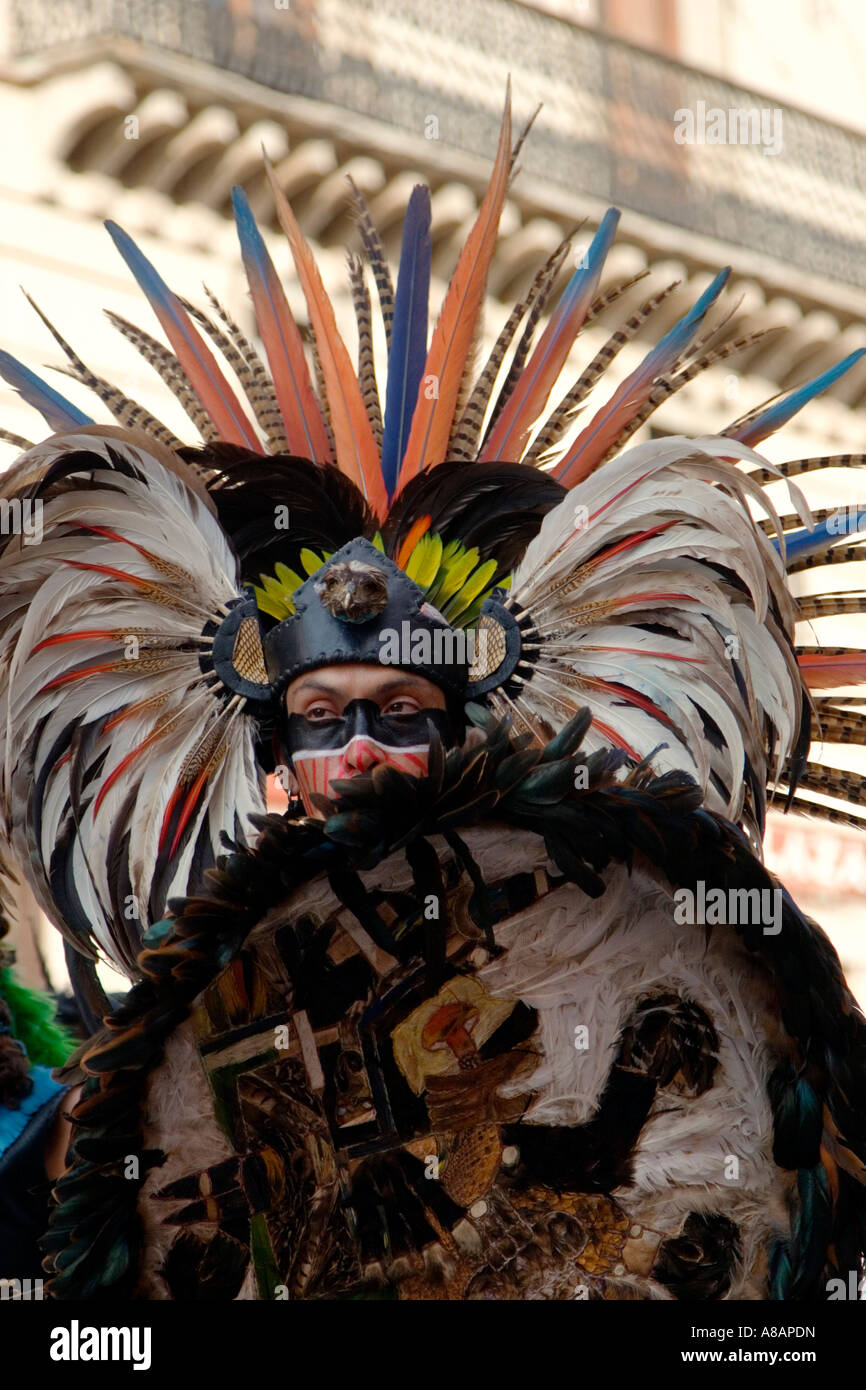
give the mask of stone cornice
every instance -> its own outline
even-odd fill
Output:
[[[329,101],[274,90],[243,76],[120,35],[87,40],[14,61],[6,75],[50,99],[55,116],[49,140],[58,175],[42,195],[108,216],[136,190],[141,224],[187,243],[213,246],[226,231],[231,184],[242,181],[262,222],[273,225],[271,201],[261,172],[260,145],[268,149],[309,237],[327,250],[345,246],[354,236],[347,210],[346,175],[351,173],[367,196],[390,253],[396,254],[403,206],[414,179],[424,177],[434,190],[434,271],[447,276],[472,221],[489,169],[489,159],[412,129],[400,131],[379,116],[353,114]],[[724,370],[783,390],[866,343],[866,291],[785,265],[762,251],[695,232],[641,211],[626,211],[610,270],[610,279],[648,269],[653,287],[674,277],[684,283],[653,322],[650,336],[656,338],[706,285],[709,274],[726,261],[734,266],[733,294],[744,294],[737,329],[779,324],[785,335],[751,348]],[[601,199],[539,173],[529,154],[537,142],[549,147],[550,131],[539,120],[520,163],[526,166],[512,188],[503,220],[503,237],[488,287],[495,306],[513,301],[564,233],[585,216],[589,229],[575,243],[584,244],[604,205]],[[831,393],[840,404],[856,408],[866,403],[866,366],[856,368]],[[840,416],[826,423],[831,437],[855,443],[856,431]],[[689,387],[695,398],[720,395],[719,382]],[[630,312],[647,290],[643,284],[622,302],[623,314]],[[659,420],[680,417],[679,403],[664,411]],[[127,138],[131,118],[138,138]],[[495,136],[495,112],[487,123]]]

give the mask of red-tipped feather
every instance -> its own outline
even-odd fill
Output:
[[[117,661],[94,664],[79,670],[65,673],[42,686],[37,693],[41,694],[74,682],[89,676],[111,672],[115,672],[120,668]]]
[[[111,639],[114,635],[114,629],[91,629],[74,631],[59,634],[41,641],[32,648],[32,654],[45,648],[64,643],[81,640]]]
[[[576,521],[571,531],[558,546],[546,559],[542,568],[546,568],[558,557],[577,531],[582,529],[590,524],[598,517],[622,497],[642,483],[649,474],[644,474],[634,479],[584,520]]]
[[[107,720],[103,727],[103,733],[107,733],[127,720],[136,716],[145,710],[165,702],[165,694],[161,692],[156,695],[147,697],[127,706]]]
[[[173,856],[183,833],[192,815],[198,799],[211,770],[211,765],[207,765],[202,771],[194,782],[184,803],[172,843],[169,852],[169,859]]]
[[[157,559],[153,552],[117,532],[112,529],[80,520],[76,520],[73,524],[81,529],[93,534],[100,535],[120,543],[128,545],[134,549],[144,558],[151,562]]]
[[[637,648],[618,646],[588,644],[583,645],[582,650],[587,652],[618,653],[669,661],[673,661],[704,665],[708,664],[704,658],[694,657],[653,650],[641,647]]]
[[[643,593],[639,592],[619,595],[612,599],[603,601],[611,607],[619,608],[637,601],[644,603],[669,602],[698,602],[697,596],[693,594],[665,592],[658,591]]]
[[[587,688],[614,695],[624,703],[640,709],[662,722],[671,727],[671,722],[668,716],[650,699],[620,684],[593,677],[583,676],[580,681]]]
[[[331,450],[319,403],[312,388],[301,334],[292,314],[283,288],[242,189],[233,190],[233,201],[240,244],[249,287],[252,295],[258,328],[265,347],[290,453],[322,463],[332,461]]]
[[[592,727],[598,730],[604,738],[608,739],[611,745],[624,751],[636,762],[640,761],[639,756],[617,731],[610,726],[593,716]]]
[[[458,261],[428,352],[420,391],[397,485],[398,494],[408,481],[427,467],[445,461],[460,387],[483,301],[489,267],[495,247],[500,219],[508,184],[511,154],[511,119],[509,83],[494,170],[477,218]],[[433,378],[436,393],[429,399],[427,387]]]
[[[128,582],[138,587],[150,587],[153,582],[113,567],[94,563],[78,561],[64,558],[61,562],[73,568],[94,572],[101,573],[124,582]]]
[[[172,816],[179,800],[183,793],[183,788],[178,785],[172,793],[170,797],[165,810],[161,827],[158,845],[158,851],[161,852],[164,846]]]
[[[387,512],[388,500],[382,475],[379,451],[372,431],[358,380],[347,350],[339,334],[333,308],[324,286],[312,253],[278,184],[272,166],[265,162],[280,222],[288,239],[309,312],[324,377],[339,468],[360,488],[373,511],[381,520]]]
[[[249,420],[204,341],[177,297],[168,287],[131,238],[115,223],[107,221],[105,225],[115,244],[149,301],[200,401],[222,438],[228,442],[246,446],[261,454],[262,447]]]
[[[518,461],[522,458],[533,423],[542,411],[586,317],[595,294],[606,257],[614,238],[620,215],[617,209],[608,209],[586,256],[586,264],[578,268],[567,287],[542,336],[500,416],[481,455],[482,460],[504,459]]]
[[[585,563],[595,566],[637,545],[676,524],[674,520],[667,522],[661,523],[652,528],[626,538],[608,549],[593,556]]]
[[[828,689],[866,682],[866,653],[823,654],[801,653],[796,660],[809,689]]]
[[[102,784],[94,805],[94,817],[98,812],[101,804],[113,785],[132,763],[136,759],[161,737],[164,730],[160,728],[155,730],[142,741],[139,745],[126,755]]]

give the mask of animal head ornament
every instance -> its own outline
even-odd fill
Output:
[[[793,799],[843,791],[844,779],[808,765],[803,678],[821,691],[866,674],[862,656],[793,651],[796,608],[785,572],[833,543],[790,484],[794,513],[781,519],[759,484],[787,472],[769,467],[753,448],[859,356],[715,435],[624,446],[660,403],[697,374],[755,339],[726,337],[713,309],[728,277],[724,270],[602,405],[585,403],[620,348],[646,326],[673,285],[640,300],[635,278],[620,283],[602,278],[620,214],[607,212],[579,266],[566,276],[569,242],[555,248],[498,331],[478,372],[474,364],[485,286],[515,159],[508,99],[491,176],[433,327],[430,323],[431,194],[417,186],[406,207],[396,282],[362,197],[352,188],[364,257],[351,256],[349,270],[358,333],[354,365],[310,248],[271,168],[267,170],[310,320],[309,348],[241,188],[234,191],[235,218],[262,354],[213,295],[201,310],[171,290],[131,238],[112,222],[108,231],[155,313],[169,346],[115,314],[111,319],[178,397],[200,439],[191,445],[89,367],[43,313],[73,378],[87,385],[117,423],[100,424],[7,353],[0,353],[0,373],[49,423],[50,437],[25,449],[2,479],[3,496],[42,504],[42,544],[4,535],[0,566],[0,771],[8,837],[44,908],[78,951],[134,973],[143,930],[163,916],[168,899],[198,886],[225,838],[247,839],[250,813],[262,810],[279,704],[290,680],[317,665],[378,661],[393,636],[392,664],[422,671],[455,702],[479,697],[537,744],[550,738],[583,706],[593,717],[586,744],[692,773],[711,804],[760,838],[767,786],[785,785]],[[553,395],[581,329],[628,302],[630,314],[558,397]],[[377,360],[369,276],[375,286],[388,360]],[[840,706],[822,701],[824,719],[843,719]],[[799,612],[831,611],[813,598]]]
[[[464,630],[451,628],[442,613],[426,599],[425,590],[367,540],[358,538],[342,548],[293,593],[293,613],[268,631],[264,639],[265,659],[273,691],[278,695],[301,673],[321,666],[350,663],[391,666],[420,673],[454,696],[467,697],[471,647]]]
[[[388,597],[387,576],[381,567],[357,561],[330,562],[314,587],[324,609],[334,617],[346,622],[365,623],[382,612],[387,605]]]

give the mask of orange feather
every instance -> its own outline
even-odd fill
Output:
[[[115,222],[108,220],[105,225],[117,248],[141,287],[162,326],[181,365],[186,372],[195,393],[222,439],[248,447],[252,452],[262,453],[262,447],[250,422],[214,358],[180,301],[168,287],[131,238]]]
[[[381,470],[379,451],[374,438],[356,374],[347,350],[339,334],[332,305],[323,284],[311,250],[277,181],[272,165],[266,160],[266,167],[279,220],[288,240],[311,320],[324,376],[339,468],[360,488],[373,511],[381,520],[387,511],[387,496]]]
[[[806,652],[798,655],[797,661],[806,684],[811,690],[830,689],[843,686],[860,684],[866,681],[866,654],[850,653],[836,654],[810,653]]]
[[[482,306],[489,267],[495,247],[500,219],[508,184],[511,158],[511,118],[509,81],[496,159],[490,182],[475,223],[460,256],[428,351],[422,384],[397,485],[398,494],[410,479],[427,467],[445,461],[460,385],[472,344],[478,316]],[[431,378],[435,378],[438,394],[432,399],[427,399],[426,384]]]
[[[396,562],[401,569],[405,569],[407,563],[417,543],[428,530],[432,521],[432,515],[426,515],[419,518],[414,522],[400,548]]]

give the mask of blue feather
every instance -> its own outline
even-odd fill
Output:
[[[770,1298],[775,1301],[783,1301],[787,1299],[792,1277],[790,1243],[782,1239],[776,1239],[771,1243],[769,1260],[770,1270]]]
[[[832,546],[844,537],[866,529],[866,511],[856,513],[853,518],[843,506],[831,517],[813,527],[785,535],[786,565],[828,548]],[[780,542],[776,537],[773,542],[777,551],[781,552]]]
[[[551,474],[567,486],[571,486],[591,472],[614,442],[617,436],[638,411],[649,396],[656,378],[670,371],[693,338],[708,310],[718,297],[729,278],[730,268],[723,268],[692,307],[663,337],[638,366],[620,385],[609,401],[598,411]],[[578,478],[571,474],[576,464],[580,470]]]
[[[616,233],[621,215],[618,209],[610,208],[605,213],[589,247],[569,281],[558,302],[544,337],[550,338],[555,336],[557,327],[567,321],[578,299],[582,298],[588,302],[596,287]]]
[[[643,361],[638,370],[642,372],[648,368],[652,368],[652,375],[656,376],[670,369],[688,345],[709,309],[722,292],[730,276],[730,267],[724,267],[717,275],[691,308],[660,340]]]
[[[155,268],[128,233],[112,220],[106,220],[104,224],[118,250],[151,304],[167,318],[171,320],[182,333],[187,334],[187,324],[176,297]]]
[[[425,186],[419,185],[414,188],[407,207],[403,228],[400,264],[395,295],[391,342],[389,352],[382,450],[382,472],[389,498],[393,495],[409,435],[427,356],[428,304],[432,254],[430,193]]]
[[[7,352],[0,350],[0,374],[22,397],[26,402],[37,410],[55,432],[94,423],[93,419],[80,410],[68,400]]]
[[[833,384],[863,357],[866,349],[859,349],[826,371],[797,389],[784,399],[773,404],[755,418],[748,421],[739,428],[730,428],[721,432],[728,437],[737,439],[751,447],[776,431],[796,414],[806,404]]]
[[[260,448],[256,435],[209,349],[201,338],[180,301],[130,236],[116,223],[108,219],[104,224],[115,245],[152,307],[192,385],[193,389],[222,437],[228,441],[244,444],[258,453]]]
[[[821,1163],[811,1168],[799,1168],[797,1174],[799,1209],[793,1223],[792,1279],[788,1296],[793,1299],[814,1297],[827,1257],[827,1247],[831,1239],[832,1227],[832,1206],[827,1175]]]

